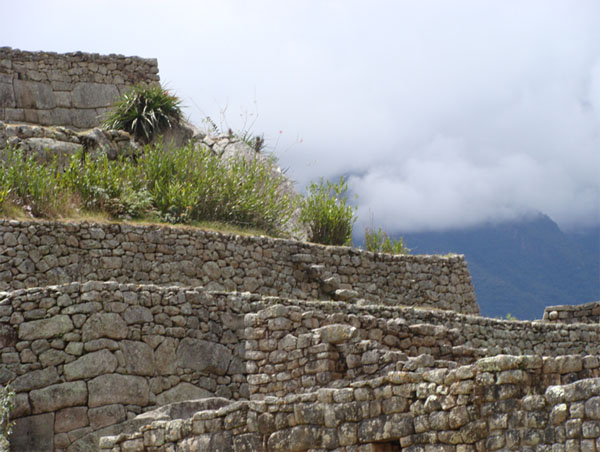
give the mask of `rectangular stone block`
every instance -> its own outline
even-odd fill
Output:
[[[86,384],[82,381],[77,382],[57,384],[38,390],[30,391],[30,398],[34,413],[52,412],[62,408],[86,405],[88,394]]]
[[[109,107],[118,99],[119,95],[118,90],[115,85],[95,83],[77,83],[73,89],[72,94],[72,103],[75,108],[81,108],[86,109],[104,107]]]
[[[0,83],[0,107],[7,107],[12,108],[16,107],[16,102],[15,98],[12,84],[6,83]]]
[[[13,431],[9,438],[10,446],[10,451],[50,451],[54,450],[54,413],[48,413],[46,414],[24,417],[17,419],[14,426]]]
[[[4,117],[6,122],[17,122],[24,121],[25,117],[24,114],[24,110],[19,108],[15,109],[11,108],[5,108],[4,111]]]
[[[71,97],[71,93],[68,91],[55,91],[54,93],[57,107],[62,107],[69,108],[72,106]]]
[[[13,83],[16,106],[21,108],[38,109],[51,109],[56,107],[56,104],[52,87],[49,83],[20,80],[14,80]]]

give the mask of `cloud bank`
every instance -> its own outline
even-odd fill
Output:
[[[0,31],[1,43],[26,50],[82,51],[131,54],[158,58],[162,79],[185,100],[191,120],[199,125],[205,115],[234,128],[252,125],[255,132],[263,133],[301,190],[310,180],[348,175],[351,188],[358,196],[359,227],[372,222],[394,232],[445,229],[516,218],[542,211],[567,229],[600,224],[600,3],[595,0],[527,0],[520,2],[463,0],[410,2],[387,0],[234,1],[170,2],[146,1],[56,2],[26,1],[11,3],[11,18]]]

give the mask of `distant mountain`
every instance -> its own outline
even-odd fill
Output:
[[[538,319],[542,317],[545,305],[577,304],[600,300],[600,227],[577,233],[565,233],[547,216],[541,215],[533,219],[499,224],[491,224],[467,229],[413,234],[402,234],[406,246],[411,249],[413,254],[445,254],[451,252],[465,255],[472,277],[479,305],[484,316],[505,317],[508,313],[520,319]]]

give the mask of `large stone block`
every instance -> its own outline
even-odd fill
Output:
[[[30,371],[16,378],[11,384],[12,389],[17,392],[23,392],[46,387],[59,382],[58,370],[53,366],[47,368]]]
[[[90,409],[88,413],[91,427],[95,430],[126,420],[127,415],[125,407],[123,405],[115,404]]]
[[[62,409],[56,413],[55,422],[55,432],[66,432],[85,427],[89,424],[88,419],[88,408],[83,406],[81,407],[74,407]]]
[[[89,407],[95,407],[113,404],[131,404],[145,407],[148,403],[149,393],[149,387],[146,379],[138,376],[128,376],[117,374],[110,374],[96,377],[88,383],[89,391]]]
[[[31,109],[40,109],[44,110],[56,108],[56,103],[52,87],[49,83],[20,80],[14,80],[13,83],[16,106],[20,108]]]
[[[154,354],[156,369],[156,373],[159,375],[165,375],[174,374],[177,368],[177,353],[178,343],[177,339],[166,337],[156,350]]]
[[[272,433],[267,442],[268,450],[275,452],[300,452],[320,447],[321,430],[318,426],[301,425],[282,430]]]
[[[98,116],[95,109],[75,109],[75,108],[71,110],[71,115],[72,125],[78,128],[84,129],[91,128],[98,126],[101,122],[101,120]]]
[[[0,83],[0,107],[7,107],[12,108],[16,107],[16,102],[13,88],[12,84],[4,83]]]
[[[30,391],[30,398],[34,413],[39,413],[55,411],[62,408],[85,405],[87,403],[88,393],[85,382],[80,381],[53,385],[42,389]]]
[[[36,320],[23,323],[19,326],[18,338],[22,340],[30,340],[54,338],[73,330],[73,324],[69,316],[65,315],[58,315],[48,319]]]
[[[114,372],[118,365],[118,359],[109,351],[104,349],[96,352],[86,354],[75,361],[67,364],[64,367],[64,372],[65,378],[69,381],[90,378],[105,374],[110,374]]]
[[[115,339],[124,339],[127,337],[128,329],[126,324],[119,314],[113,313],[95,313],[86,321],[82,328],[82,334],[84,342],[104,337]]]
[[[219,375],[226,375],[232,356],[231,351],[226,347],[220,344],[197,339],[186,338],[182,340],[177,350],[178,367],[187,368],[200,371],[205,371]]]
[[[54,448],[54,413],[48,413],[45,414],[19,418],[16,421],[10,438],[10,451],[29,452],[52,451]]]
[[[215,396],[211,392],[188,383],[183,382],[157,396],[156,401],[159,406],[166,405],[171,403],[208,398]]]
[[[86,109],[90,108],[107,107],[111,106],[119,97],[119,92],[116,86],[110,84],[88,83],[79,83],[74,86],[72,93],[72,105],[76,108],[81,108]]]
[[[153,351],[149,345],[143,342],[135,341],[122,341],[120,344],[120,348],[123,354],[125,361],[125,366],[128,374],[135,375],[144,375],[151,376],[155,374],[154,356]]]

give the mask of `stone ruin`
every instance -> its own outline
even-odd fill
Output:
[[[392,256],[343,247],[327,247],[298,241],[222,234],[186,228],[112,224],[0,220],[0,385],[9,383],[16,393],[11,451],[190,452],[194,451],[279,452],[494,451],[600,451],[600,301],[576,307],[547,307],[543,319],[531,322],[480,317],[466,262],[462,256]],[[83,83],[107,84],[110,63],[100,70],[102,57],[79,54],[56,56],[56,69],[37,58],[9,63],[0,51],[0,102],[6,102],[6,86],[25,79],[40,91],[68,91]],[[43,77],[55,70],[76,67],[69,58],[93,62],[70,82]],[[12,107],[0,103],[0,113],[34,119],[15,99]],[[10,137],[49,133],[34,124],[18,130],[9,123]],[[80,131],[51,129],[78,140]]]
[[[16,390],[15,429],[11,438],[13,450],[100,451],[366,451],[597,450],[600,439],[600,326],[592,315],[597,303],[575,322],[502,320],[480,317],[466,263],[462,256],[392,256],[343,247],[328,247],[289,240],[229,235],[185,228],[128,225],[1,220],[0,229],[0,331],[2,362],[0,381]]]

